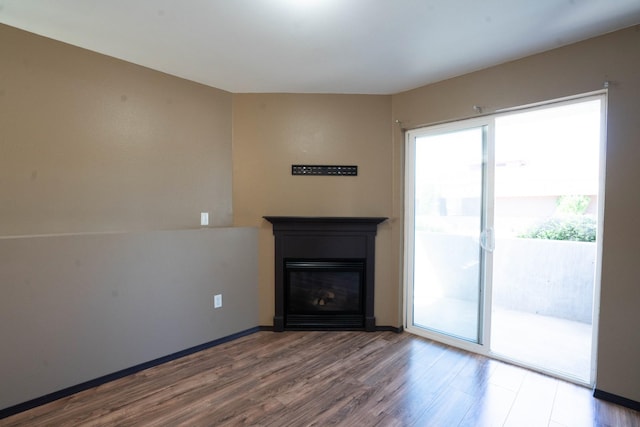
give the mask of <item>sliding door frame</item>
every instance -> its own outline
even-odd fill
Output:
[[[404,328],[409,332],[447,344],[482,354],[490,338],[488,332],[491,328],[485,326],[490,320],[490,283],[486,280],[491,277],[491,253],[482,247],[479,260],[480,264],[478,322],[478,342],[476,343],[415,326],[413,324],[413,303],[413,285],[414,274],[412,261],[408,255],[414,253],[415,221],[415,197],[408,195],[415,195],[415,140],[420,137],[441,134],[475,128],[483,128],[482,165],[482,200],[481,233],[485,232],[492,221],[493,215],[492,191],[489,184],[493,176],[493,164],[492,151],[488,146],[493,139],[494,131],[491,117],[479,117],[414,129],[406,132],[405,139],[405,212],[404,262],[403,268],[405,280],[403,304],[404,316]],[[479,234],[478,239],[483,238]]]
[[[476,117],[424,125],[411,129],[405,129],[404,196],[403,316],[404,330],[449,345],[544,373],[545,374],[590,387],[594,386],[596,381],[597,343],[599,320],[604,209],[605,194],[606,138],[607,130],[606,126],[608,91],[605,89],[578,95],[506,109]],[[597,231],[592,321],[591,374],[588,382],[538,367],[532,367],[492,352],[490,343],[491,327],[492,284],[493,273],[492,269],[493,259],[491,248],[483,247],[481,259],[482,280],[480,293],[479,343],[474,343],[425,329],[413,326],[413,265],[415,226],[415,138],[422,136],[482,126],[486,126],[486,142],[484,146],[483,173],[483,204],[485,211],[482,220],[482,230],[492,229],[494,218],[495,142],[495,119],[501,116],[508,115],[518,112],[549,108],[555,105],[575,103],[598,99],[601,103],[600,126],[599,181],[597,213]]]

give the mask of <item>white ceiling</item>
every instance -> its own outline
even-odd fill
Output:
[[[640,23],[640,0],[89,0],[0,0],[0,22],[38,34],[231,92],[353,93],[390,94],[410,89]]]

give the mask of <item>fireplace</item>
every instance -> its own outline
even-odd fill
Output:
[[[270,217],[263,217],[272,223],[275,237],[275,306],[274,327],[275,331],[306,329],[323,330],[327,329],[375,331],[374,299],[375,236],[378,224],[387,219],[378,217]]]
[[[334,260],[312,259],[301,260],[291,259],[285,259],[284,266],[285,270],[284,297],[284,318],[286,327],[312,328],[318,326],[364,328],[365,260],[361,259]]]

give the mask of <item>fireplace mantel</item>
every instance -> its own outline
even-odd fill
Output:
[[[387,217],[306,217],[284,216],[264,216],[266,220],[273,224],[273,231],[275,238],[275,304],[274,331],[281,331],[288,329],[361,329],[369,331],[375,330],[374,301],[375,253],[375,239],[378,224],[385,221]],[[286,285],[285,264],[286,259],[312,259],[316,260],[329,259],[365,259],[365,270],[363,311],[358,328],[348,324],[342,326],[330,320],[324,323],[311,321],[307,324],[296,324],[288,321],[285,304],[285,289]]]
[[[318,217],[284,216],[264,216],[263,218],[273,224],[275,232],[276,227],[281,230],[301,230],[318,229],[322,230],[327,229],[349,229],[364,230],[368,229],[375,232],[377,229],[377,225],[388,219],[387,217]]]

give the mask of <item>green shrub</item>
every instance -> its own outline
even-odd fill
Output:
[[[549,219],[528,231],[518,236],[524,238],[546,239],[553,240],[564,240],[586,242],[595,242],[596,238],[596,222],[594,218],[588,216],[576,215],[555,217]]]
[[[584,214],[588,207],[591,201],[591,197],[584,195],[564,195],[558,197],[556,201],[557,209],[557,213],[564,214],[580,215]]]

